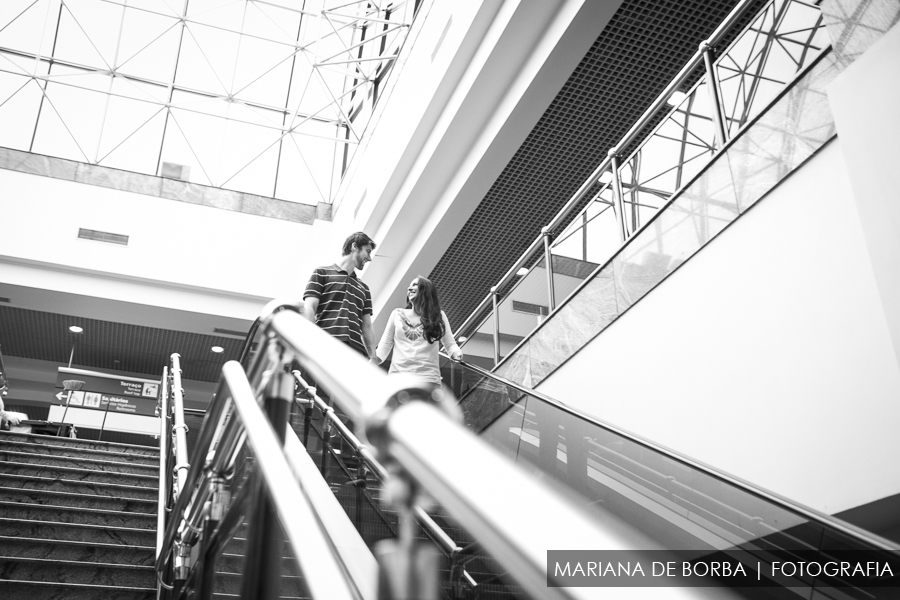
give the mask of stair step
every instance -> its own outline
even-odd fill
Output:
[[[38,454],[0,448],[0,461],[6,461],[21,464],[28,464],[55,467],[62,467],[77,468],[110,473],[116,473],[140,475],[158,478],[159,474],[159,465],[144,465],[118,461],[52,455],[48,454]]]
[[[68,507],[51,505],[15,502],[0,500],[0,517],[16,519],[78,524],[87,524],[144,529],[155,529],[157,522],[157,515],[153,514],[132,513],[79,507]]]
[[[114,483],[156,489],[158,485],[158,476],[103,472],[89,469],[62,466],[40,465],[16,462],[5,460],[0,460],[0,474],[9,475],[22,475],[32,477],[57,477],[85,482]]]
[[[127,444],[51,436],[27,433],[0,432],[0,439],[18,440],[36,444],[93,450],[154,457],[158,460],[159,452],[158,448]]]
[[[105,526],[97,525],[28,520],[0,517],[0,536],[45,539],[53,539],[126,545],[151,546],[155,547],[156,541],[156,530],[151,530],[126,527]]]
[[[140,454],[124,453],[114,448],[109,450],[103,450],[66,446],[60,446],[43,443],[34,443],[30,441],[22,440],[16,438],[10,439],[5,436],[0,436],[0,450],[11,450],[49,456],[66,456],[74,458],[90,458],[102,460],[106,460],[158,467],[160,457]]]
[[[155,588],[131,587],[57,583],[53,582],[38,582],[15,580],[7,580],[0,584],[4,597],[13,600],[23,599],[32,600],[153,600],[157,597]]]
[[[0,549],[0,579],[42,582],[88,584],[110,586],[122,586],[138,588],[152,588],[155,584],[155,566],[126,565],[107,563],[84,563],[68,560],[51,560],[32,558],[8,557]]]
[[[5,487],[41,491],[47,490],[75,494],[86,494],[132,500],[158,500],[158,489],[149,487],[105,482],[95,482],[53,477],[43,477],[14,473],[2,474],[0,479]]]
[[[6,487],[0,486],[0,498],[7,502],[31,504],[53,505],[58,507],[75,508],[79,507],[97,510],[156,515],[158,508],[158,499],[150,500],[144,500],[88,494],[82,494],[63,491],[47,490],[38,490],[23,488]]]
[[[112,544],[66,540],[0,536],[0,546],[3,554],[7,556],[53,560],[69,560],[87,563],[105,563],[155,566],[155,546],[124,546],[120,544]]]

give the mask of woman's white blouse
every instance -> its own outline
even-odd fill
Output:
[[[379,362],[383,362],[394,349],[389,373],[408,373],[420,376],[431,382],[442,383],[439,366],[438,342],[430,343],[426,340],[421,323],[414,326],[405,318],[403,309],[399,308],[393,311],[376,350]],[[450,325],[445,313],[441,311],[444,328],[444,334],[440,341],[448,355],[459,349],[452,335]]]

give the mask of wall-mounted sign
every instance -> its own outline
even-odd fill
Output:
[[[129,377],[125,377],[90,371],[60,367],[57,375],[56,388],[60,391],[54,396],[64,405],[69,393],[64,389],[63,381],[75,380],[84,382],[80,390],[71,392],[68,406],[112,412],[151,416],[155,415],[160,382]]]

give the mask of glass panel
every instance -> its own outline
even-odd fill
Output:
[[[830,42],[820,11],[816,6],[793,0],[774,0],[757,18],[753,23],[728,49],[716,62],[715,68],[719,81],[729,138],[749,120],[761,112],[794,76],[814,59]]]
[[[91,0],[6,0],[0,3],[0,47],[12,52],[0,52],[0,145],[155,175],[161,160],[190,168],[180,178],[196,183],[310,204],[331,202],[344,169],[373,113],[376,90],[392,66],[414,17],[415,2],[377,6],[365,1],[317,0],[300,7],[296,2],[237,2],[230,0],[138,0],[122,3]],[[43,75],[51,62],[50,84],[25,78]],[[112,100],[123,97],[143,101],[148,105]]]
[[[768,567],[775,561],[847,560],[851,556],[840,552],[854,551],[855,560],[898,560],[897,554],[880,551],[865,540],[853,538],[826,523],[814,521],[797,512],[615,432],[591,420],[573,414],[544,399],[518,391],[483,373],[465,372],[469,367],[457,363],[448,372],[453,378],[447,383],[460,390],[468,427],[480,432],[480,437],[534,476],[553,486],[636,549],[689,551],[696,557],[740,551],[739,557],[756,571],[757,561]],[[753,588],[752,597],[784,597],[784,585],[808,598],[814,587],[822,598],[888,598],[897,588],[830,587],[820,579],[794,574],[765,580],[766,588]],[[494,415],[488,423],[475,422],[481,415],[466,406],[481,394],[492,394],[515,399],[504,412]]]
[[[503,298],[498,304],[500,342],[500,359],[502,360],[529,334],[546,319],[550,311],[549,301],[548,278],[542,245],[529,261],[534,263],[532,268],[521,268],[507,290],[502,290]]]
[[[672,195],[684,185],[708,163],[714,151],[714,132],[708,92],[705,82],[700,82],[669,114],[620,169],[624,199],[624,211],[627,231],[634,233],[655,214]]]
[[[467,361],[486,369],[493,369],[495,365],[494,338],[494,321],[492,308],[488,308],[480,321],[475,321],[471,328],[475,328],[472,333],[462,330],[456,332],[460,347],[464,354]]]

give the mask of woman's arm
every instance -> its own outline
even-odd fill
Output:
[[[396,314],[399,309],[395,309],[391,314],[388,320],[388,323],[378,344],[376,349],[374,361],[378,364],[382,363],[390,354],[394,344],[395,322]]]
[[[445,350],[453,360],[462,360],[463,354],[455,340],[452,333],[448,318],[442,310],[441,315],[444,326],[444,333],[441,339],[441,342]]]

